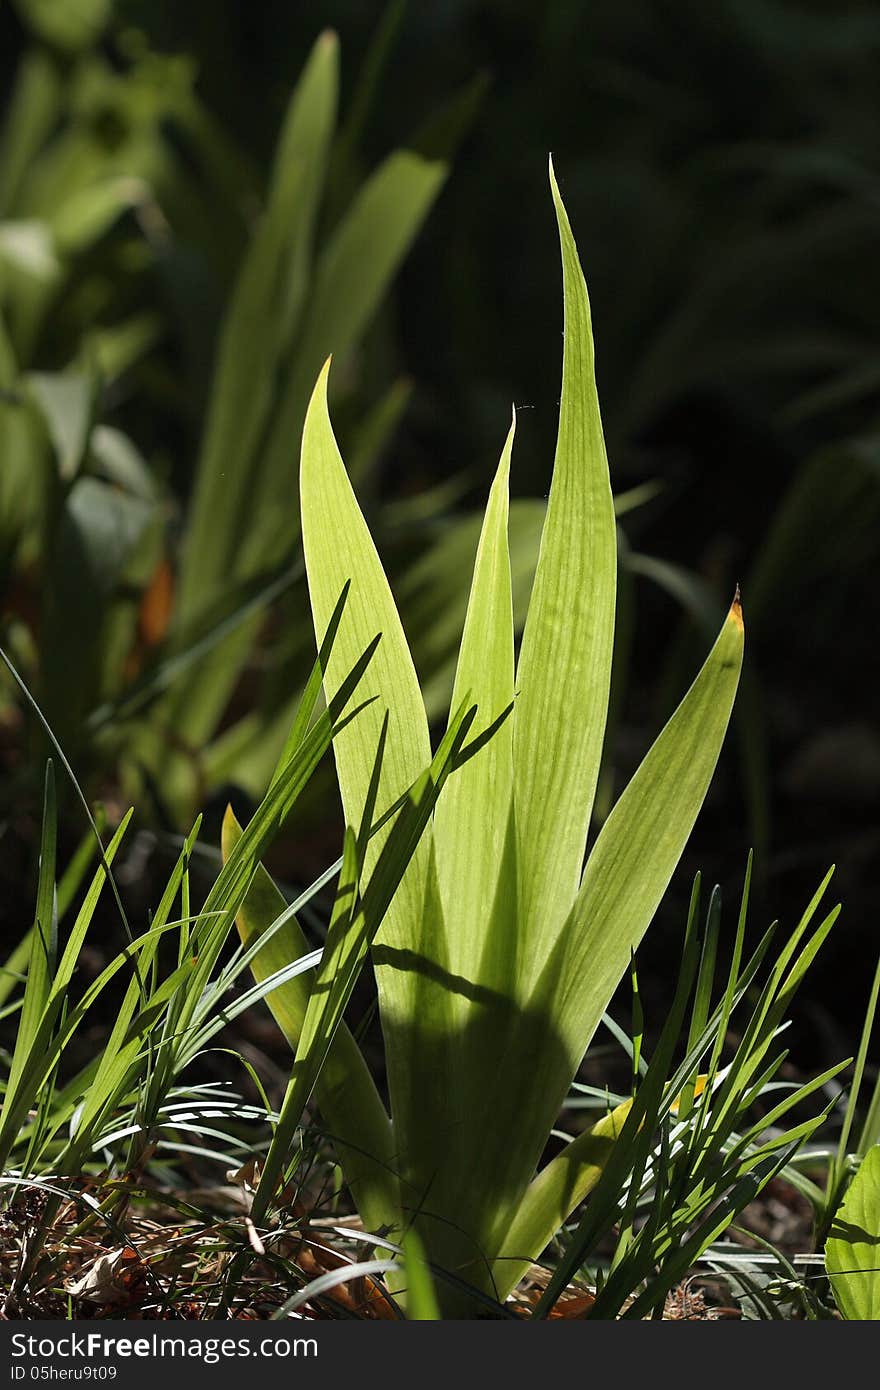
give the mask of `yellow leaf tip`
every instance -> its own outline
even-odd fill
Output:
[[[744,629],[743,615],[740,588],[737,583],[734,596],[728,615],[731,620],[742,630]]]
[[[229,857],[235,844],[241,833],[241,827],[231,805],[227,804],[224,814],[221,827],[221,850],[224,863]]]

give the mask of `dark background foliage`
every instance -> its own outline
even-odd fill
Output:
[[[392,308],[366,346],[415,382],[411,405],[382,461],[381,488],[389,496],[411,495],[462,474],[474,505],[484,496],[513,400],[520,409],[513,486],[524,497],[547,491],[559,380],[560,292],[545,160],[551,150],[578,240],[592,299],[599,382],[615,491],[655,481],[658,495],[626,520],[628,543],[650,562],[637,573],[632,667],[617,735],[619,775],[632,768],[695,668],[707,638],[700,614],[722,608],[740,581],[748,629],[749,679],[716,782],[648,961],[659,965],[671,942],[689,871],[698,866],[733,889],[749,844],[759,850],[757,912],[792,920],[832,860],[846,914],[831,952],[834,990],[813,985],[812,1020],[851,1041],[876,947],[876,872],[880,865],[880,729],[877,724],[880,524],[877,392],[880,381],[880,173],[877,166],[877,69],[880,58],[880,9],[868,0],[715,0],[597,0],[439,0],[391,9],[396,35],[360,146],[364,168],[425,119],[451,90],[484,72],[489,84],[448,183],[396,286]],[[188,57],[202,101],[233,141],[255,190],[261,187],[289,92],[320,27],[333,26],[341,37],[344,97],[385,6],[332,0],[309,5],[241,0],[120,0],[106,55],[124,73],[138,31],[151,51]],[[185,500],[210,364],[210,343],[245,235],[233,218],[216,225],[217,253],[209,272],[181,245],[140,292],[160,303],[170,325],[150,359],[140,391],[118,401],[118,413],[149,455],[174,457],[173,486]],[[0,21],[0,52],[5,86],[23,40],[20,20],[7,5]],[[187,391],[171,407],[167,382],[183,373]]]

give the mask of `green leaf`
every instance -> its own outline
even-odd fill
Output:
[[[289,552],[296,533],[294,464],[301,414],[286,442],[283,464],[286,489],[280,501],[267,499],[267,444],[278,409],[278,390],[290,381],[289,359],[312,272],[313,239],[337,114],[339,57],[336,36],[326,31],[317,41],[294,91],[278,143],[266,208],[242,264],[222,331],[199,461],[189,524],[183,546],[173,636],[180,642],[187,628],[220,607],[223,618],[234,608],[236,586],[264,575]],[[162,721],[179,729],[192,744],[203,745],[213,736],[260,626],[259,615],[245,619],[200,665],[179,676],[162,712]],[[168,756],[165,768],[165,791],[172,803],[192,801],[186,761]]]
[[[562,999],[558,999],[554,1018],[576,1067],[661,900],[691,832],[714,772],[734,702],[742,661],[744,633],[740,605],[736,599],[697,678],[644,759],[609,816],[588,859],[581,887],[558,947],[545,966],[539,992],[554,989],[560,979],[565,981]]]
[[[562,391],[554,471],[535,581],[524,632],[517,674],[518,695],[514,729],[515,795],[524,971],[534,981],[564,922],[579,881],[599,770],[608,704],[612,658],[616,584],[616,532],[613,503],[595,381],[590,306],[572,232],[551,167],[551,180],[562,253],[565,317]]]
[[[399,1195],[396,1190],[392,1128],[363,1056],[346,1023],[339,1026],[316,1085],[316,1101],[336,1147],[352,1195],[368,1229],[378,1229],[399,1209]],[[243,944],[248,947],[265,934],[288,908],[285,900],[262,865],[258,866],[235,921]],[[267,996],[266,1002],[294,1053],[298,1046],[315,977],[314,969],[285,982]],[[258,983],[308,953],[309,946],[295,917],[287,915],[283,927],[272,932],[265,945],[252,960],[250,969]],[[229,808],[223,821],[222,844],[225,862],[241,837],[241,828]]]
[[[79,188],[52,210],[51,225],[57,251],[64,259],[81,255],[101,239],[126,212],[148,201],[151,195],[148,185],[142,180],[131,177],[106,178],[95,184]]]
[[[441,1316],[430,1268],[426,1258],[423,1244],[415,1227],[410,1227],[403,1239],[404,1266],[406,1279],[406,1311],[408,1320],[440,1320]]]
[[[369,709],[369,705],[358,706],[349,713],[345,712],[375,652],[375,641],[362,651],[332,697],[273,782],[208,894],[192,935],[192,942],[196,959],[192,989],[183,1006],[179,1026],[184,1029],[198,1011],[199,1002],[257,867],[280,827],[304,789],[334,737]]]
[[[50,994],[57,956],[57,920],[55,875],[57,836],[57,806],[53,763],[49,760],[46,768],[36,910],[31,939],[27,977],[21,1014],[16,1034],[15,1046],[6,1083],[3,1106],[0,1116],[0,1135],[6,1135],[10,1116],[14,1111],[21,1082],[34,1051]]]
[[[474,928],[494,902],[508,830],[513,781],[513,720],[507,720],[480,756],[472,760],[447,786],[437,808],[434,823],[438,878],[448,933],[448,970],[471,981],[480,978],[485,935]],[[467,697],[477,705],[482,723],[492,722],[512,704],[514,693],[514,636],[510,565],[507,537],[509,475],[515,425],[512,424],[490,494],[477,553],[452,700],[453,710]],[[509,954],[509,939],[502,947]]]
[[[342,360],[369,325],[449,173],[449,163],[404,150],[392,153],[366,182],[316,261],[314,281],[297,349],[291,384],[279,404],[265,461],[265,490],[260,499],[259,521],[246,545],[247,563],[264,566],[267,545],[270,558],[277,560],[289,546],[289,530],[279,532],[278,521],[294,488],[295,465],[290,442],[298,438],[315,378],[330,353]]]
[[[730,715],[742,660],[743,628],[737,601],[702,670],[605,823],[582,878],[581,870],[608,709],[617,568],[615,520],[595,388],[588,298],[567,219],[554,183],[563,264],[566,332],[556,464],[519,666],[518,693],[511,703],[515,596],[508,532],[509,438],[481,530],[453,697],[475,700],[493,738],[447,788],[400,885],[392,884],[379,929],[356,911],[361,853],[375,864],[364,907],[392,838],[348,842],[348,898],[337,902],[333,947],[322,960],[323,991],[342,1000],[375,932],[376,968],[404,1217],[413,1219],[433,1263],[458,1277],[456,1289],[439,1291],[442,1309],[471,1307],[461,1279],[485,1294],[504,1283],[493,1262],[503,1253],[515,1269],[533,1257],[600,1173],[608,1151],[625,1177],[630,1157],[645,1174],[650,1136],[625,1119],[629,1148],[622,1158],[601,1132],[577,1144],[535,1179],[548,1136],[588,1042],[661,899],[707,792]],[[328,418],[326,366],[307,410],[301,466],[301,506],[305,557],[316,632],[321,637],[347,580],[352,587],[324,683],[329,697],[352,655],[379,632],[382,640],[370,675],[377,703],[335,741],[338,777],[348,824],[365,804],[393,805],[427,753],[428,732],[423,701],[398,611],[343,465]],[[300,1047],[286,1109],[284,1143],[288,1147],[312,1086],[316,1057],[341,1014],[311,995]],[[450,579],[444,594],[463,587],[448,556],[473,553],[475,530],[466,518],[437,571]],[[708,957],[694,1027],[709,1008],[710,974]],[[524,1248],[512,1250],[508,1242],[514,1222]],[[666,1072],[655,1072],[657,1102]]]
[[[0,146],[0,212],[5,217],[12,209],[21,183],[56,121],[61,97],[61,79],[56,65],[49,53],[37,46],[30,46],[21,58],[8,104]]]
[[[33,933],[33,948],[24,1005],[0,1121],[0,1165],[4,1162],[28,1111],[34,1104],[46,1078],[63,1054],[66,1045],[86,1011],[83,1002],[68,1011],[68,987],[107,876],[107,871],[127,829],[130,814],[121,823],[102,857],[102,861],[83,900],[56,971],[57,942],[53,938],[47,943],[40,927],[49,909],[49,872],[54,873],[54,830],[50,831],[44,860],[41,862],[41,884],[38,892],[38,919]],[[49,797],[47,779],[47,809],[51,801],[54,816],[54,789]],[[54,876],[50,882],[54,916]],[[61,1015],[64,1025],[56,1031],[56,1023]],[[28,1003],[28,992],[32,991],[32,1003]],[[42,862],[53,867],[44,871]],[[48,962],[48,974],[43,962]]]
[[[370,669],[369,688],[379,699],[333,742],[344,815],[348,824],[357,823],[367,795],[375,751],[387,710],[388,733],[378,793],[378,805],[390,806],[410,788],[430,759],[430,740],[419,685],[394,600],[368,529],[349,482],[332,430],[327,407],[328,361],[318,380],[306,418],[302,447],[301,504],[304,549],[315,632],[319,644],[343,586],[350,580],[351,590],[325,677],[325,690],[331,699],[352,657],[380,633],[381,639]],[[412,921],[421,922],[430,847],[427,835],[415,854],[382,926],[381,945],[404,952],[412,948]],[[383,1016],[390,1028],[405,1027],[411,1018],[417,986],[410,971],[389,963],[376,968]],[[396,1093],[408,1091],[407,1059],[399,1053],[389,1057],[392,1112]],[[365,871],[369,873],[378,860],[390,829],[375,835],[365,856]]]
[[[600,1177],[632,1104],[626,1101],[604,1116],[574,1140],[543,1169],[532,1182],[510,1225],[501,1249],[493,1261],[493,1277],[499,1294],[502,1298],[518,1284],[532,1262],[549,1243],[575,1209],[594,1188]]]
[[[825,1246],[826,1266],[838,1306],[846,1320],[880,1320],[880,1145],[875,1145],[865,1156],[834,1219],[830,1236]]]
[[[45,223],[32,219],[0,222],[0,269],[6,282],[9,278],[9,271],[28,279],[45,288],[51,287],[60,275],[61,265],[56,255],[51,231]]]
[[[95,393],[95,383],[89,376],[78,372],[61,373],[31,373],[26,379],[31,392],[43,416],[57,458],[59,473],[63,480],[70,481],[75,475],[84,457],[91,427]]]
[[[62,506],[50,561],[44,633],[44,694],[46,715],[59,738],[70,746],[82,737],[86,714],[104,692],[105,641],[118,588],[141,545],[148,542],[150,528],[159,523],[159,507],[88,474],[77,478]]]
[[[306,392],[327,355],[343,356],[367,326],[413,242],[450,170],[446,160],[428,159],[408,150],[398,150],[388,156],[362,187],[318,259],[315,283],[301,345],[298,350],[297,377]]]
[[[698,813],[715,766],[733,702],[742,652],[743,633],[738,606],[730,615],[699,676],[629,784],[599,834],[566,924],[529,998],[509,1008],[505,1031],[503,1008],[461,1072],[477,1077],[477,1089],[468,1110],[472,1135],[458,1177],[459,1186],[478,1160],[492,1178],[470,1181],[467,1198],[483,1205],[491,1224],[481,1235],[481,1247],[492,1259],[506,1236],[510,1209],[516,1210],[526,1193],[569,1086],[595,1030],[669,882]],[[478,1130],[476,1117],[491,1103],[494,1123],[489,1135]]]
[[[266,209],[241,269],[222,333],[180,577],[179,617],[182,622],[205,610],[228,582],[230,567],[239,574],[242,516],[246,509],[253,514],[259,498],[258,453],[273,401],[280,360],[289,345],[301,305],[311,259],[312,238],[335,121],[338,96],[338,42],[329,32],[319,38],[293,94],[279,142]],[[287,448],[298,435],[298,429],[287,438]]]
[[[368,952],[394,900],[428,824],[446,780],[466,752],[463,747],[475,710],[459,710],[432,760],[407,791],[363,889],[366,844],[387,747],[388,721],[386,716],[378,736],[370,779],[364,798],[360,832],[357,836],[348,827],[336,898],[323,956],[308,1004],[293,1069],[278,1124],[254,1200],[252,1214],[255,1223],[265,1215],[302,1114],[315,1087]],[[395,1054],[389,1050],[389,1064]]]

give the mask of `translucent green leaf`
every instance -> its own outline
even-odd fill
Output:
[[[276,1130],[253,1205],[252,1215],[255,1222],[265,1215],[297,1127],[317,1081],[368,952],[395,901],[414,854],[423,837],[446,780],[466,751],[463,747],[475,710],[459,710],[432,761],[410,786],[383,842],[368,879],[364,879],[365,851],[387,746],[388,721],[385,717],[377,741],[358,834],[347,828],[340,878],[323,956],[308,1004],[293,1069]],[[388,1049],[389,1070],[395,1055],[393,1046]]]
[[[350,580],[351,590],[325,677],[325,689],[330,699],[352,658],[380,633],[381,639],[369,672],[368,689],[379,699],[334,740],[334,752],[344,813],[348,823],[357,823],[367,795],[375,751],[387,710],[388,732],[378,796],[381,811],[394,803],[409,788],[430,760],[430,738],[418,681],[391,591],[365,521],[353,493],[334,436],[327,409],[328,362],[319,378],[307,415],[303,437],[301,473],[301,507],[304,549],[315,632],[320,643],[343,586]],[[427,836],[414,856],[384,922],[380,937],[381,945],[404,953],[412,946],[412,923],[421,921],[429,847]],[[388,963],[376,969],[383,1014],[391,1028],[408,1024],[416,988],[411,971]],[[408,1087],[400,1073],[407,1070],[407,1059],[399,1054],[389,1058],[393,1110],[396,1087]],[[364,859],[367,873],[375,866],[390,829],[375,835]]]
[[[525,968],[534,980],[566,917],[579,880],[601,757],[610,688],[616,588],[616,533],[614,511],[596,386],[589,300],[571,229],[551,167],[551,179],[562,253],[565,318],[562,394],[554,471],[536,575],[519,659],[514,737],[520,907],[526,954]]]
[[[836,1301],[845,1318],[849,1320],[880,1320],[880,1144],[868,1151],[850,1185],[845,1198],[835,1217],[825,1249],[826,1263]]]
[[[660,902],[689,837],[714,773],[735,697],[742,660],[744,632],[738,599],[726,618],[716,642],[697,677],[612,810],[589,857],[578,896],[556,950],[546,964],[539,989],[557,989],[564,982],[554,1015],[576,1067],[613,993]]]
[[[452,973],[473,981],[479,977],[485,937],[479,928],[495,898],[508,828],[513,780],[513,723],[509,719],[491,740],[487,748],[448,784],[437,808],[434,825],[438,875],[447,929],[448,966]],[[478,707],[481,723],[490,723],[512,705],[514,690],[514,636],[510,565],[507,537],[509,472],[515,425],[511,426],[489,499],[477,554],[452,699],[453,710],[468,696]]]
[[[467,1103],[473,1134],[463,1154],[457,1180],[460,1188],[466,1173],[474,1173],[458,1210],[473,1200],[482,1249],[493,1257],[506,1235],[510,1212],[524,1199],[572,1079],[591,1038],[667,886],[699,811],[715,766],[733,702],[741,658],[743,634],[738,606],[728,619],[699,676],[618,801],[595,843],[579,892],[554,949],[543,961],[544,970],[530,995],[510,998],[506,1013],[498,1000],[492,1009],[492,1028],[478,1034],[472,1059],[461,1067],[464,1076],[475,1075],[476,1094]],[[475,1117],[491,1103],[494,1123],[488,1134],[478,1129]]]
[[[406,1282],[406,1311],[409,1320],[440,1320],[441,1314],[431,1272],[420,1237],[414,1227],[410,1227],[403,1241],[404,1263]]]
[[[549,1243],[574,1210],[596,1185],[631,1106],[628,1100],[603,1117],[566,1146],[533,1180],[510,1226],[501,1250],[493,1262],[493,1276],[501,1299],[517,1285],[531,1263]]]

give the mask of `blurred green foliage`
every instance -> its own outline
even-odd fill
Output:
[[[612,478],[618,495],[649,484],[627,516],[610,743],[596,807],[609,805],[740,581],[750,641],[737,729],[694,841],[693,859],[715,874],[753,842],[775,883],[774,903],[806,891],[819,863],[838,858],[841,893],[858,919],[868,867],[880,856],[880,732],[876,720],[880,471],[877,423],[880,181],[873,152],[880,17],[870,0],[717,0],[548,1],[456,0],[425,6],[326,0],[318,7],[226,0],[21,3],[0,18],[8,92],[0,179],[2,272],[0,546],[18,654],[87,772],[123,763],[127,790],[147,794],[167,820],[231,781],[257,796],[282,736],[307,649],[291,491],[303,397],[325,351],[336,350],[334,417],[388,563],[430,707],[447,696],[468,573],[497,438],[513,398],[520,408],[518,486],[510,517],[515,586],[527,591],[549,473],[558,390],[556,355],[534,349],[559,329],[550,216],[535,192],[552,149],[590,283]],[[321,261],[309,259],[307,295],[259,290],[276,309],[270,334],[245,328],[240,405],[226,392],[247,257],[291,191],[272,168],[293,85],[324,25],[341,36],[340,111],[308,242],[326,256],[371,171],[393,177],[412,158],[428,184],[456,146],[455,169],[403,266],[391,300],[351,335],[320,307]],[[240,620],[199,682],[186,658],[238,613]],[[176,581],[161,640],[143,630],[145,589],[163,623],[162,559]],[[474,74],[491,77],[475,119]],[[335,303],[357,317],[350,287]],[[159,694],[171,673],[181,694]],[[74,566],[89,586],[66,582]]]
[[[479,78],[434,112],[412,139],[361,178],[357,147],[399,17],[399,6],[379,25],[345,123],[339,124],[339,43],[329,30],[317,39],[288,103],[264,197],[195,92],[193,63],[151,51],[143,34],[113,27],[113,11],[82,13],[82,24],[54,23],[54,10],[24,11],[33,34],[22,55],[6,120],[4,148],[3,419],[10,453],[4,470],[4,568],[11,593],[11,644],[35,686],[52,731],[84,771],[115,772],[129,794],[152,793],[161,817],[179,825],[224,775],[259,793],[283,737],[308,641],[308,625],[297,615],[261,662],[277,672],[246,720],[237,720],[228,703],[262,643],[267,608],[296,581],[296,467],[303,414],[315,375],[331,350],[342,362],[341,406],[348,409],[360,470],[366,475],[408,396],[406,382],[390,380],[392,352],[362,346],[396,273],[447,177],[452,153],[481,99]],[[180,317],[209,276],[228,280],[225,312],[208,319],[216,341],[189,354],[197,362],[214,359],[202,411],[192,411],[201,437],[191,478],[162,458],[186,437],[175,418],[187,393],[186,359],[175,362],[160,291],[170,286]],[[125,398],[138,392],[167,416],[152,433],[156,457],[148,467],[135,414],[129,424]],[[360,405],[380,389],[378,404],[364,417]],[[140,296],[155,312],[132,309]],[[106,423],[117,411],[127,428]]]

